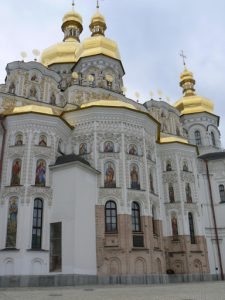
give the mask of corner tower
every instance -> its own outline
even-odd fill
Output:
[[[214,109],[214,105],[212,101],[204,97],[197,95],[195,91],[195,84],[196,82],[194,78],[193,73],[188,70],[185,65],[185,68],[180,77],[180,85],[183,90],[183,97],[175,103],[175,107],[180,111],[181,115],[181,121],[186,131],[188,137],[189,143],[197,145],[199,149],[200,153],[206,153],[211,152],[220,151],[221,149],[220,133],[218,128],[219,124],[219,117],[213,113]]]

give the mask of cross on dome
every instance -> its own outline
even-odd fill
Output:
[[[183,49],[180,54],[181,58],[182,56],[183,62],[183,64],[186,68],[186,63],[185,59],[187,59],[187,56],[185,55]]]

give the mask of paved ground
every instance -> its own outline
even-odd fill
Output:
[[[225,282],[215,282],[211,283],[180,284],[160,285],[153,285],[147,286],[143,285],[135,286],[94,286],[71,288],[73,287],[63,288],[22,288],[18,289],[14,288],[10,289],[0,289],[0,300],[52,300],[50,299],[59,300],[225,300]]]

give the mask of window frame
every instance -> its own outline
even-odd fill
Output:
[[[105,233],[109,234],[112,233],[117,233],[118,231],[118,224],[117,209],[117,205],[115,201],[111,200],[110,200],[106,202],[104,210],[105,216]],[[113,222],[113,220],[115,217],[115,222]],[[107,218],[108,219],[109,217],[109,222],[108,222]],[[109,205],[110,205],[110,207],[106,207]],[[111,206],[114,205],[114,207]],[[108,214],[109,211],[109,216]],[[114,227],[115,225],[115,229]]]
[[[225,188],[223,184],[220,184],[219,187],[220,201],[221,203],[225,203]]]
[[[202,146],[202,141],[201,132],[198,130],[197,129],[194,133],[195,137],[195,142],[197,146]]]
[[[134,233],[138,233],[138,232],[140,233],[142,228],[141,223],[141,218],[140,207],[139,203],[135,202],[132,202],[132,212],[131,216],[132,220],[132,232]]]
[[[42,249],[42,241],[43,227],[44,203],[43,199],[39,198],[35,198],[34,201],[33,211],[32,224],[32,234],[31,245],[31,249]],[[40,239],[38,243],[38,240],[38,230],[40,230]],[[35,205],[38,200],[38,203],[36,208]],[[37,221],[41,220],[40,223],[42,224],[38,225],[39,222]],[[41,203],[41,207],[37,207],[39,206],[39,203]],[[41,212],[40,215],[41,214],[39,218],[39,211]],[[35,229],[35,234],[33,234],[33,233]],[[36,214],[35,216],[35,212],[36,210]],[[35,222],[35,226],[34,224]]]

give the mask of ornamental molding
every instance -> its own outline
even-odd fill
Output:
[[[52,205],[52,201],[53,191],[52,189],[48,187],[44,187],[30,186],[29,188],[28,186],[27,193],[26,202],[29,203],[35,198],[41,198],[47,202],[50,207]]]
[[[104,204],[109,200],[115,200],[120,203],[120,206],[123,206],[122,199],[122,189],[118,188],[99,188],[99,198],[98,203],[102,205],[106,205]]]
[[[178,179],[178,176],[176,172],[174,171],[170,171],[168,172],[164,172],[162,175],[163,179],[163,183],[177,183]]]
[[[24,203],[25,199],[25,187],[23,186],[6,186],[8,187],[4,187],[1,192],[1,204],[4,204],[5,200],[14,196],[20,198],[21,203]]]
[[[180,172],[181,176],[181,180],[185,182],[194,183],[195,183],[195,178],[194,174],[189,172],[182,171]]]

